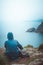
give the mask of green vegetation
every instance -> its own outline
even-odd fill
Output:
[[[0,55],[0,65],[6,65],[6,62],[4,57]]]
[[[29,47],[33,48],[33,46],[32,45],[28,45],[23,48],[29,48]]]
[[[40,44],[39,48],[37,49],[42,52],[43,52],[43,44]]]

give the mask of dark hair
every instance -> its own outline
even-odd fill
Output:
[[[8,40],[12,40],[13,38],[13,33],[11,32],[10,31],[7,35]]]

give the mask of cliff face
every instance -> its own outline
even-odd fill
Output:
[[[36,30],[36,32],[41,33],[43,33],[43,21],[38,27]]]
[[[39,33],[43,33],[43,22],[41,22],[41,23],[37,28],[36,30],[34,27],[27,30],[26,32],[34,32]]]
[[[34,32],[35,30],[35,28],[31,28],[26,31],[27,32]]]

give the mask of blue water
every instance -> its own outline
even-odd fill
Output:
[[[42,42],[43,44],[43,34],[39,33],[33,33],[35,32],[29,33],[31,32],[26,32],[26,30],[32,27],[33,27],[37,28],[38,26],[41,22],[24,22],[26,21],[20,22],[13,22],[15,21],[11,22],[12,21],[8,22],[9,21],[5,22],[6,21],[3,22],[2,20],[0,27],[0,47],[4,47],[4,43],[7,39],[7,33],[11,31],[12,33],[13,31],[14,39],[17,39],[22,46],[25,46],[29,44],[35,46],[33,47],[38,47]],[[2,25],[2,23],[3,23],[3,24]]]

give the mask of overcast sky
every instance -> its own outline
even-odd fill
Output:
[[[1,20],[6,21],[20,21],[18,20],[22,21],[20,20],[24,21],[25,20],[38,19],[43,17],[43,0],[0,0],[1,10]]]

